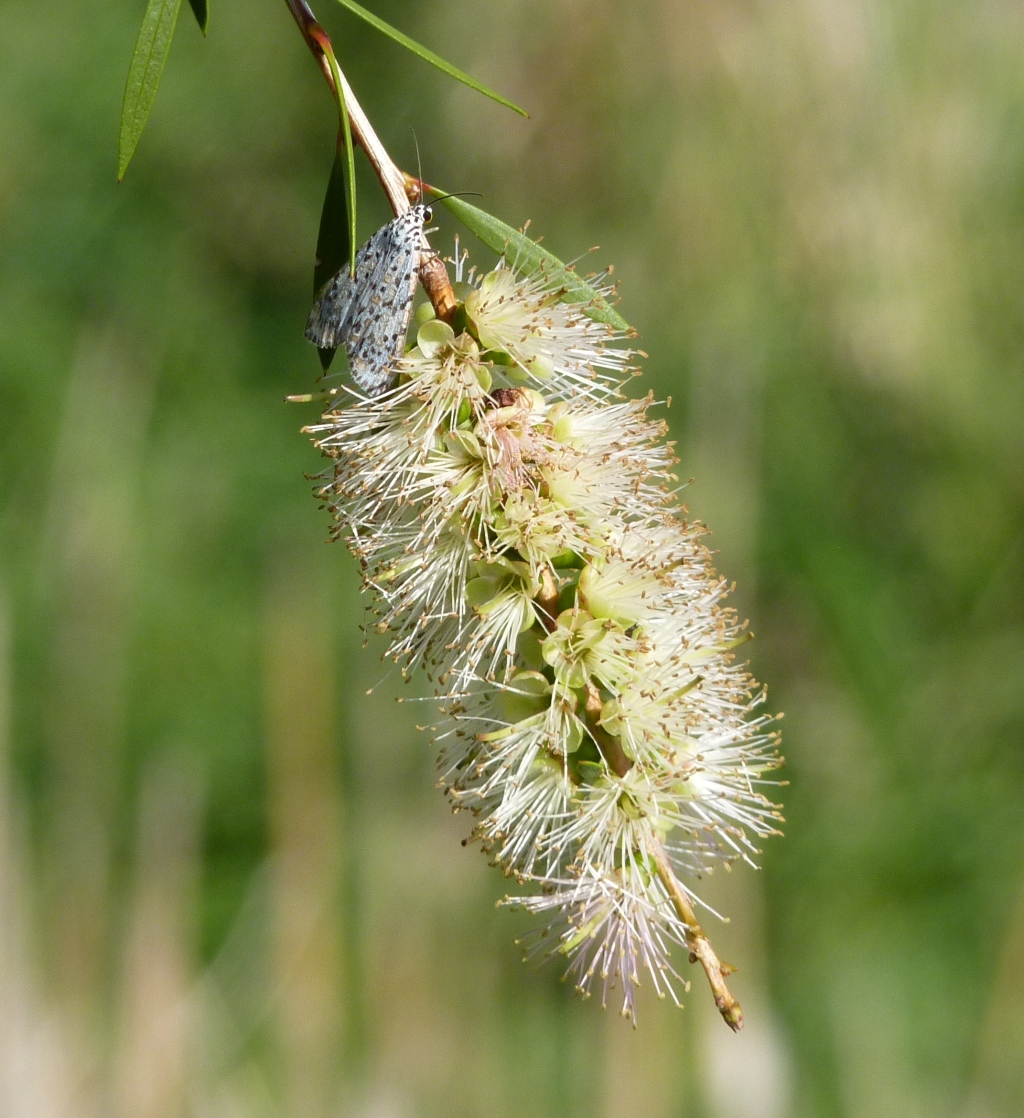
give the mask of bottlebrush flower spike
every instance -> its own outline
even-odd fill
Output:
[[[659,994],[677,1001],[684,982],[669,958],[673,943],[702,964],[726,1022],[739,1029],[743,1017],[724,980],[730,969],[717,959],[693,912],[698,901],[687,882],[722,861],[753,860],[759,839],[777,833],[778,811],[762,791],[779,762],[762,691],[734,655],[749,634],[723,602],[727,585],[714,572],[698,526],[682,519],[672,497],[674,459],[649,411],[651,400],[626,400],[619,389],[635,358],[621,336],[560,299],[561,291],[541,272],[524,278],[504,263],[479,279],[454,317],[461,331],[433,318],[420,327],[415,346],[399,361],[393,390],[328,412],[309,432],[334,465],[320,491],[343,537],[361,562],[380,631],[391,635],[390,652],[407,672],[423,666],[434,678],[445,717],[438,734],[442,780],[454,807],[475,815],[474,835],[500,868],[533,891],[505,900],[543,918],[526,952],[563,956],[581,992],[620,990],[623,1015],[635,1016],[635,989],[647,974]]]

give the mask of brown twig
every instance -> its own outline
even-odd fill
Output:
[[[449,322],[457,307],[457,300],[445,265],[438,254],[432,250],[422,254],[419,269],[419,277],[438,318]]]
[[[314,34],[314,29],[323,30],[305,0],[285,0],[285,1],[314,57],[321,69],[330,88],[334,92],[334,82],[330,67],[322,49]]]
[[[686,940],[690,953],[690,962],[700,962],[711,987],[719,1012],[732,1030],[738,1032],[743,1026],[743,1014],[739,1003],[729,991],[725,979],[735,968],[719,959],[697,920],[688,898],[673,871],[661,842],[655,841],[650,851],[659,875],[669,894],[680,918],[686,926]]]
[[[374,130],[351,89],[343,73],[339,69],[354,142],[362,148],[375,172],[396,216],[405,213],[411,206],[410,184],[418,182],[403,172],[393,161]],[[446,267],[424,237],[421,246],[420,278],[438,317],[447,320],[455,309],[456,301]],[[284,0],[333,94],[336,89],[327,52],[333,53],[331,42],[324,28],[320,25],[306,0]]]
[[[586,685],[586,698],[584,710],[587,728],[607,764],[618,777],[624,777],[632,766],[632,762],[626,755],[618,738],[606,731],[600,723],[603,704],[599,690],[592,682]]]

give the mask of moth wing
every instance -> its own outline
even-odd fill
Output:
[[[390,232],[370,280],[358,290],[349,310],[346,344],[351,374],[358,385],[371,395],[379,394],[386,389],[391,378],[391,367],[402,356],[415,290],[421,221],[413,231],[406,227],[413,223],[397,219],[377,236]]]
[[[346,324],[350,319],[350,312],[354,299],[376,262],[373,249],[376,236],[361,247],[356,256],[354,278],[350,273],[347,265],[341,269],[323,286],[312,307],[305,330],[305,337],[319,348],[336,348],[345,342]]]
[[[305,330],[305,337],[319,348],[336,348],[339,343],[340,329],[350,306],[355,285],[346,266],[327,282],[314,303],[309,315]]]

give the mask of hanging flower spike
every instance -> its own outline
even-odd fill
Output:
[[[474,835],[498,866],[532,891],[506,900],[543,918],[526,953],[563,956],[581,993],[621,991],[621,1013],[635,1019],[635,990],[647,974],[657,993],[677,1001],[684,982],[669,958],[674,944],[703,966],[724,1019],[736,1030],[743,1016],[724,983],[730,968],[717,959],[693,912],[698,898],[682,880],[739,858],[753,864],[758,840],[776,833],[780,815],[762,790],[779,762],[771,715],[759,713],[764,694],[734,655],[749,635],[723,603],[727,586],[714,572],[698,526],[681,519],[672,496],[674,462],[661,425],[648,417],[651,400],[624,400],[620,383],[635,372],[621,333],[586,316],[586,306],[566,304],[542,272],[522,277],[504,262],[475,283],[453,321],[466,324],[460,333],[435,318],[423,324],[390,392],[326,414],[309,432],[334,465],[319,492],[362,565],[380,631],[390,635],[389,652],[407,672],[423,665],[435,680],[445,717],[438,735],[442,781],[454,807],[475,815]]]

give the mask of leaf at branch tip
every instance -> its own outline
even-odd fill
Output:
[[[348,218],[346,175],[346,153],[343,145],[339,142],[323,205],[317,242],[314,272],[314,296],[348,262],[350,251],[350,228]],[[335,349],[320,349],[318,353],[325,372],[330,365],[335,353]]]
[[[207,34],[209,17],[208,0],[189,0],[189,2],[198,24],[204,36]]]
[[[441,197],[440,202],[488,247],[506,257],[519,273],[528,275],[542,268],[554,281],[565,288],[563,298],[565,302],[586,304],[582,309],[592,319],[608,324],[623,332],[631,332],[630,326],[598,290],[560,260],[537,243],[493,216],[457,197]]]
[[[337,0],[340,4],[372,26],[421,58],[457,80],[525,117],[530,116],[524,109],[489,88],[399,31],[353,0]]]
[[[118,182],[122,179],[130,162],[151,110],[172,40],[180,6],[180,0],[149,0],[129,68],[121,118],[118,151]]]

